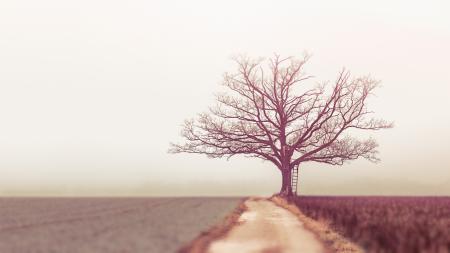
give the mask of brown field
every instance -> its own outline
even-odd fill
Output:
[[[0,198],[0,253],[105,253],[168,253],[175,252],[193,239],[200,233],[220,221],[239,204],[240,198]]]
[[[450,197],[298,197],[293,202],[307,215],[320,221],[327,223],[336,230],[365,249],[369,253],[450,253]]]

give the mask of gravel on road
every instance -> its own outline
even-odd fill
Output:
[[[297,253],[301,252],[308,253],[325,253],[325,248],[313,233],[304,227],[303,223],[292,213],[268,200],[260,199],[262,200],[247,200],[245,203],[247,210],[240,215],[239,222],[240,224],[234,227],[223,237],[211,243],[207,253],[230,253],[234,252],[257,253],[282,253]]]

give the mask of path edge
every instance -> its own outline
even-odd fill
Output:
[[[205,253],[212,242],[219,239],[223,237],[235,226],[240,224],[239,221],[240,215],[248,209],[245,203],[249,198],[243,198],[238,204],[236,208],[229,214],[218,223],[214,225],[205,231],[202,232],[195,238],[189,243],[178,250],[177,253]]]
[[[274,196],[268,199],[278,206],[283,208],[289,211],[295,215],[304,225],[308,229],[316,235],[324,244],[328,250],[337,253],[366,253],[363,249],[357,245],[333,230],[328,225],[315,220],[307,216],[294,204],[289,203],[287,200],[278,196]]]

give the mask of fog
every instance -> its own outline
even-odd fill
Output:
[[[307,72],[315,76],[311,83],[335,79],[342,67],[348,68],[354,76],[369,74],[382,81],[382,86],[370,101],[369,108],[375,110],[377,116],[395,122],[395,129],[366,134],[378,140],[381,162],[376,164],[361,160],[338,166],[309,163],[300,168],[300,192],[304,194],[387,195],[450,195],[450,74],[450,20],[447,1],[257,1],[102,1],[18,1],[0,2],[0,195],[252,195],[266,195],[280,190],[281,175],[272,164],[242,157],[227,159],[209,159],[201,155],[168,154],[169,143],[182,141],[179,135],[182,122],[206,110],[214,101],[214,93],[219,91],[223,72],[236,70],[230,57],[240,54],[256,57],[269,57],[276,53],[286,56],[301,56],[305,50],[313,55],[306,67]]]

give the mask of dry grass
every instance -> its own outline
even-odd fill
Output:
[[[203,232],[195,239],[190,243],[179,250],[178,253],[205,253],[207,250],[211,242],[218,239],[224,237],[231,228],[236,225],[239,225],[239,218],[243,212],[247,210],[245,203],[246,199],[241,201],[241,202],[234,211],[227,216],[218,224],[212,227],[208,230]]]
[[[408,253],[450,253],[450,197],[388,197],[376,196],[368,197],[344,196],[340,197],[314,196],[302,196],[294,199],[293,203],[306,215],[316,220],[328,220],[333,229],[364,248],[366,252],[378,253],[383,252]]]
[[[334,231],[330,228],[328,222],[324,221],[317,221],[308,217],[301,212],[296,205],[289,203],[286,199],[276,196],[269,199],[279,206],[284,208],[290,211],[298,217],[299,219],[305,226],[307,228],[317,235],[320,240],[324,243],[327,248],[333,252],[338,253],[363,253],[364,250],[350,241]]]

